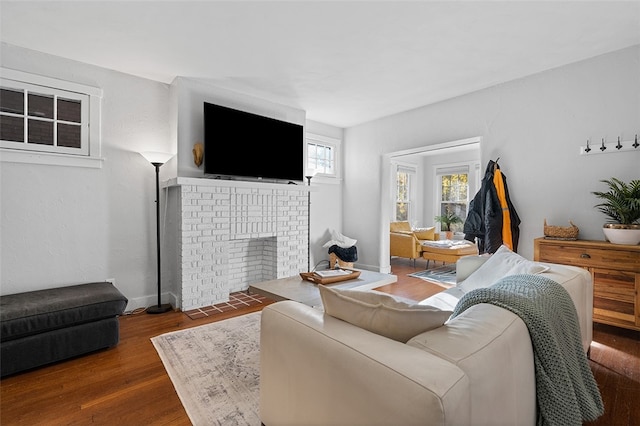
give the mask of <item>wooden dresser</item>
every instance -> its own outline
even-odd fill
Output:
[[[578,266],[587,269],[591,274],[594,286],[594,306],[593,321],[635,330],[640,330],[640,245],[633,246],[612,244],[608,242],[584,240],[569,241],[546,239],[542,237],[534,240],[534,260],[537,261]]]

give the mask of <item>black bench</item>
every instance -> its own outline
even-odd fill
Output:
[[[110,282],[99,282],[0,296],[0,376],[2,377],[29,369],[117,345],[119,339],[119,325],[118,316],[123,313],[128,300]]]

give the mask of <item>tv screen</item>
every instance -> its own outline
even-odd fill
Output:
[[[209,177],[234,178],[253,180],[259,179],[277,182],[303,181],[304,146],[303,139],[303,126],[205,102],[204,107],[204,173]]]

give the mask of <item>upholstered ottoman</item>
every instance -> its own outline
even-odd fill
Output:
[[[123,313],[128,300],[110,282],[99,282],[0,296],[0,376],[4,376],[115,345],[119,342],[119,327],[118,316]]]
[[[456,263],[459,258],[470,255],[478,255],[478,246],[468,241],[463,242],[459,241],[447,242],[450,240],[440,240],[442,241],[424,242],[422,245],[422,257],[427,260],[427,268],[428,268],[430,260],[437,261],[441,261],[445,263]]]

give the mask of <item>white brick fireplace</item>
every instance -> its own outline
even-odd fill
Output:
[[[228,301],[230,292],[246,290],[250,283],[296,275],[306,270],[308,254],[307,236],[308,222],[307,186],[220,180],[200,178],[177,178],[167,182],[172,198],[169,222],[175,225],[167,232],[175,232],[164,243],[169,252],[177,252],[176,271],[168,271],[177,285],[178,306],[184,311]],[[167,241],[177,247],[167,247]]]

